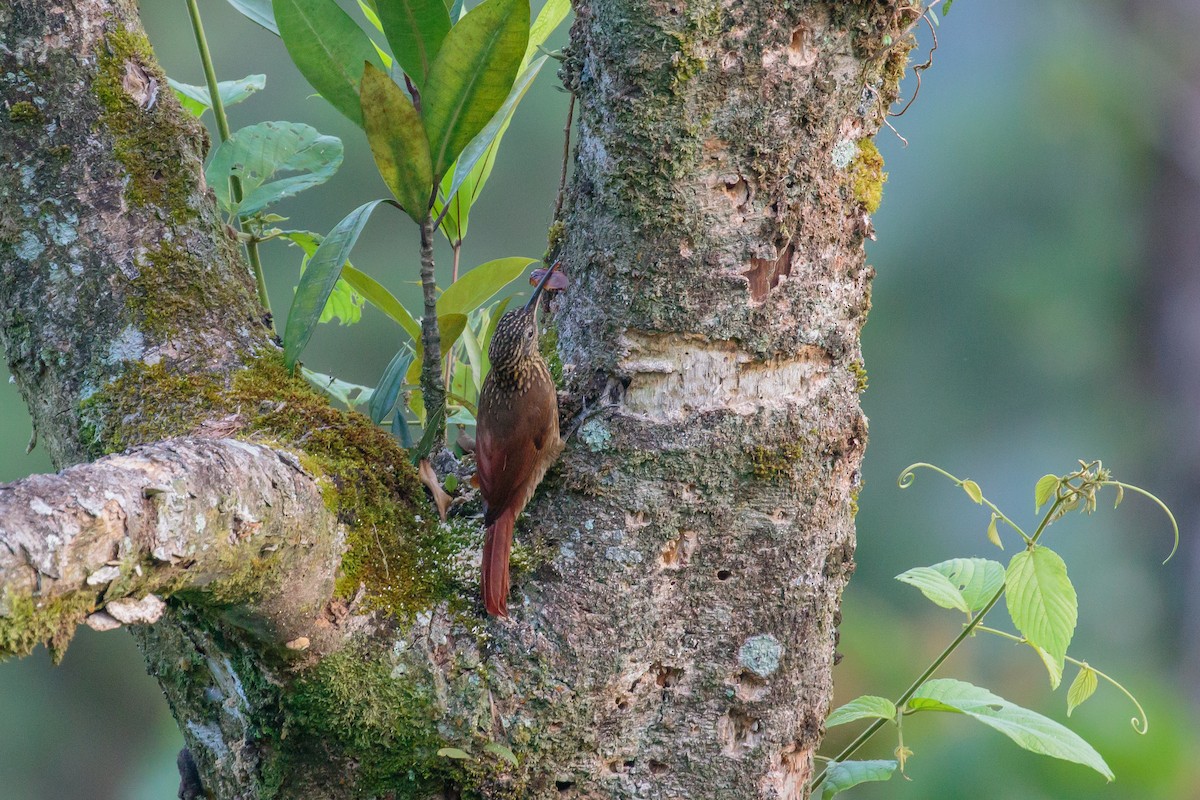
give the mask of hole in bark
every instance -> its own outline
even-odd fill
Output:
[[[626,760],[625,762],[624,760],[624,765],[627,769],[630,768],[634,767],[634,766],[636,762],[633,760]]]
[[[745,701],[755,701],[760,700],[766,695],[768,690],[767,683],[757,675],[747,670],[741,670],[737,675],[735,681],[735,696],[739,699]]]
[[[754,301],[762,301],[771,290],[777,286],[782,278],[790,274],[792,258],[794,254],[794,247],[790,242],[777,251],[778,255],[774,260],[755,258],[750,258],[750,269],[742,274],[748,278],[751,296]]]
[[[696,547],[697,535],[696,531],[684,531],[676,538],[668,541],[663,547],[660,553],[660,566],[665,569],[673,569],[687,566]]]
[[[679,681],[683,674],[683,670],[675,667],[664,665],[660,663],[655,663],[652,668],[656,675],[656,682],[659,687],[668,688],[675,686]]]
[[[718,570],[716,574],[717,580],[724,581],[728,579],[732,576],[732,572],[727,569]]]
[[[748,203],[751,194],[750,187],[746,180],[738,176],[735,178],[731,175],[730,178],[725,180],[723,190],[734,206],[740,208],[744,206]]]
[[[566,792],[574,788],[576,782],[567,780],[555,780],[555,788],[560,792]]]
[[[717,727],[718,737],[722,744],[722,752],[728,756],[739,758],[746,752],[757,746],[762,737],[760,732],[761,724],[759,720],[742,711],[731,709],[718,720]]]
[[[649,768],[652,775],[660,775],[664,774],[669,770],[666,763],[652,759],[649,762]]]

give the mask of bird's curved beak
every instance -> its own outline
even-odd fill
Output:
[[[536,308],[542,293],[551,276],[560,267],[560,262],[556,261],[544,274],[535,289],[535,290],[523,309],[528,312]]]

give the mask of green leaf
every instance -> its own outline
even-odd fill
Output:
[[[947,577],[931,567],[917,567],[898,575],[895,579],[918,588],[929,600],[944,608],[956,609],[968,614],[968,606],[961,592]]]
[[[947,15],[953,4],[954,0],[945,0],[942,5],[941,12],[943,16]]]
[[[239,80],[218,82],[218,93],[223,105],[227,107],[242,102],[255,92],[264,89],[266,78],[265,74],[254,74]],[[168,83],[187,112],[198,118],[212,107],[211,97],[207,86],[198,86],[186,84],[168,78]]]
[[[276,24],[270,0],[228,0],[229,4],[249,19],[270,32],[278,36],[280,32]]]
[[[922,684],[908,704],[909,708],[916,710],[954,711],[968,715],[1006,735],[1024,749],[1090,767],[1112,781],[1113,773],[1100,755],[1085,741],[1076,734],[1060,724],[1035,712],[1013,704],[987,690],[962,681],[950,679],[934,679]]]
[[[344,280],[370,303],[400,325],[418,345],[421,337],[420,325],[395,297],[384,287],[368,275],[347,264],[343,269],[342,275]]]
[[[238,130],[215,151],[205,172],[206,181],[214,191],[223,208],[242,217],[248,217],[284,199],[327,181],[337,170],[343,160],[343,146],[338,138],[320,134],[310,126],[292,122],[264,122]],[[230,194],[229,177],[238,177],[242,183],[243,197],[241,204],[235,204]],[[276,178],[278,173],[294,172],[299,174]]]
[[[329,322],[336,317],[345,325],[357,323],[361,318],[361,310],[364,299],[343,280],[339,279],[326,303],[319,320],[320,325]],[[319,235],[306,231],[285,231],[280,235],[304,249],[305,254],[302,260],[300,274],[303,275],[312,256],[318,249],[321,239]]]
[[[361,92],[363,118],[369,144],[378,169],[388,187],[409,216],[420,225],[428,217],[433,185],[429,150],[421,118],[404,92],[387,74],[368,63],[364,69]]]
[[[536,263],[537,259],[522,257],[508,257],[487,262],[478,266],[462,275],[459,280],[451,284],[437,300],[438,317],[448,314],[468,314],[474,311],[509,283],[522,275],[529,264]]]
[[[1057,660],[1052,656],[1043,648],[1032,643],[1026,642],[1038,655],[1042,661],[1048,672],[1052,690],[1056,690],[1061,682],[1064,667],[1062,662]]]
[[[1053,497],[1060,483],[1059,477],[1052,474],[1047,474],[1038,480],[1035,486],[1035,511],[1037,511]]]
[[[357,0],[360,9],[370,24],[381,33],[383,33],[383,26],[377,12],[373,6],[373,3],[369,3],[364,0]]]
[[[1006,601],[1013,623],[1028,641],[1043,648],[1060,666],[1064,660],[1077,622],[1077,595],[1068,577],[1065,562],[1054,552],[1042,545],[1016,554],[1011,560],[1006,573]]]
[[[442,748],[437,751],[438,756],[459,760],[470,759],[471,757],[468,753],[458,748],[446,747],[447,748]]]
[[[997,523],[998,517],[994,514],[993,514],[989,523],[986,534],[989,541],[1003,551],[1003,544],[999,536],[997,528]]]
[[[332,376],[316,372],[301,366],[301,373],[313,386],[327,395],[351,408],[369,402],[374,390],[368,387],[343,381]]]
[[[863,695],[832,711],[825,723],[827,728],[832,727],[867,718],[878,718],[888,720],[895,720],[897,710],[893,702],[886,698],[877,696]]]
[[[308,342],[355,243],[373,210],[383,201],[375,200],[360,206],[340,221],[322,242],[310,260],[297,288],[288,316],[283,338],[285,363],[291,369]]]
[[[484,355],[481,349],[477,338],[469,323],[462,332],[461,337],[466,355],[466,361],[474,389],[480,387],[482,383],[482,378],[485,373],[484,366]]]
[[[444,315],[439,314],[438,319],[440,339],[440,355],[443,360],[453,347],[455,342],[465,329],[468,320],[467,315],[452,313]],[[406,377],[406,382],[418,386],[423,355],[423,346],[418,338],[415,345],[417,356]]]
[[[450,16],[443,0],[378,0],[379,17],[387,40],[400,66],[418,88],[423,89],[430,69],[451,27]]]
[[[1067,713],[1069,718],[1075,708],[1081,705],[1092,696],[1098,686],[1097,674],[1090,666],[1083,664],[1068,690],[1067,701]]]
[[[975,481],[971,480],[965,480],[962,484],[962,488],[975,503],[982,504],[983,500],[981,489]]]
[[[508,762],[514,767],[518,765],[518,760],[512,750],[506,746],[495,742],[490,742],[484,746],[484,750],[492,753],[498,756]]]
[[[368,407],[370,419],[378,425],[394,409],[400,392],[404,384],[406,373],[416,357],[415,350],[406,343],[395,355],[383,372],[373,393]]]
[[[529,36],[529,5],[527,0],[485,0],[451,29],[429,71],[422,99],[422,114],[429,141],[435,179],[440,180],[465,146],[484,128],[506,99],[514,82]]]
[[[998,562],[980,558],[962,558],[944,561],[929,567],[946,577],[958,590],[966,604],[968,612],[974,613],[983,609],[999,589],[1004,585],[1005,567]]]
[[[826,777],[821,786],[821,800],[827,800],[848,789],[865,782],[889,781],[898,764],[893,760],[866,760],[860,761],[830,762],[826,770]]]
[[[478,135],[469,142],[457,159],[449,187],[443,193],[444,197],[454,198],[467,179],[474,176],[469,194],[466,200],[468,208],[472,205],[487,178],[485,171],[489,174],[494,151],[510,124],[516,108],[528,90],[547,58],[543,57],[526,69],[518,78],[502,106]]]
[[[528,64],[537,50],[548,38],[567,16],[571,9],[570,0],[547,0],[532,24],[530,29],[528,45],[521,66]]]
[[[273,0],[273,9],[280,32],[291,58],[310,85],[339,111],[361,127],[363,123],[358,93],[365,63],[381,64],[373,43],[355,21],[332,0]]]

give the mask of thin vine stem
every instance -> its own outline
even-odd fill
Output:
[[[1148,716],[1139,701],[1121,684],[1110,676],[1084,661],[1081,661],[1069,656],[1064,656],[1066,661],[1078,667],[1089,669],[1096,675],[1102,678],[1123,693],[1136,706],[1139,716],[1130,719],[1131,725],[1137,733],[1143,735],[1148,732],[1149,724]],[[989,633],[1019,644],[1029,644],[1027,639],[1004,631],[980,625],[975,629],[981,632]]]
[[[979,626],[987,615],[1003,596],[1006,589],[1002,586],[974,618],[969,621],[955,638],[893,703],[900,709],[936,671]],[[840,763],[852,756],[890,720],[876,719],[834,758],[834,762]],[[961,486],[963,482],[946,471],[928,463],[919,463],[910,466],[901,473],[898,483],[901,489],[910,487],[915,479],[914,470],[919,467],[928,468],[946,477]],[[1029,547],[1035,545],[1053,518],[1063,500],[1059,498],[1053,502],[1031,537],[1026,537]],[[824,781],[828,772],[827,767],[813,781],[810,788],[815,791]],[[1014,523],[1009,522],[1018,530]]]
[[[907,467],[900,475],[897,482],[900,489],[907,489],[915,480],[915,469],[920,468],[925,468],[936,472],[946,477],[960,487],[965,483],[965,479],[960,479],[948,472],[935,465],[923,462],[918,462]],[[1003,521],[1023,538],[1027,544],[1032,541],[1031,537],[1025,533],[1023,529],[1014,522],[993,503],[985,497],[981,496],[981,504],[991,510],[998,520]]]
[[[1173,547],[1167,557],[1162,563],[1166,564],[1174,555],[1178,549],[1180,538],[1180,533],[1177,521],[1167,505],[1157,496],[1146,490],[1134,485],[1112,480],[1101,482],[1102,486],[1114,486],[1121,490],[1129,490],[1146,497],[1158,505],[1168,517],[1173,527],[1174,539]]]
[[[186,0],[190,18],[205,76],[210,98],[210,103],[216,122],[219,140],[222,144],[230,138],[230,128],[221,97],[211,54],[207,41],[198,6],[197,0]],[[245,243],[248,259],[254,274],[259,301],[270,315],[271,310],[261,261],[257,246],[257,240],[252,236]],[[240,179],[231,175],[230,180],[231,196],[235,203],[240,203],[244,197]],[[243,231],[240,218],[235,213],[233,222],[237,232]]]

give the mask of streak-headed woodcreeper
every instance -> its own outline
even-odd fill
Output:
[[[525,307],[507,312],[498,322],[489,349],[491,368],[483,384],[479,398],[476,433],[477,480],[484,500],[486,533],[483,550],[481,584],[484,603],[489,614],[506,617],[509,586],[509,563],[514,523],[549,467],[564,446],[560,437],[556,388],[550,371],[539,353],[535,314],[547,281],[555,270],[548,268]]]

